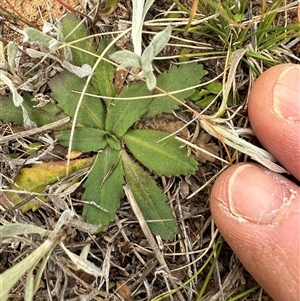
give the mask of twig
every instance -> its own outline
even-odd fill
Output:
[[[33,135],[47,130],[52,129],[67,123],[70,119],[70,117],[66,117],[64,118],[49,124],[45,125],[41,127],[28,130],[13,134],[8,136],[0,137],[0,144],[3,143],[20,138]]]

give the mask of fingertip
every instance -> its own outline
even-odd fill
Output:
[[[282,64],[270,68],[259,77],[254,84],[250,93],[248,106],[250,122],[255,133],[263,146],[286,168],[298,179],[300,179],[300,125],[299,121],[300,117],[300,66],[292,64]]]
[[[256,165],[240,163],[228,168],[216,181],[212,190],[210,204],[213,217],[215,222],[224,238],[247,269],[275,300],[297,300],[289,298],[293,295],[299,297],[299,268],[297,264],[300,260],[298,252],[299,248],[299,188],[293,183],[286,180],[280,175],[274,174]],[[288,290],[286,287],[287,282],[293,282]],[[284,265],[285,270],[281,271]]]

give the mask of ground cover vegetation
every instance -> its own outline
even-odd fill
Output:
[[[247,117],[247,96],[254,80],[267,68],[282,62],[299,63],[299,19],[297,1],[208,1],[120,1],[112,0],[74,4],[57,0],[65,12],[43,21],[43,27],[34,23],[8,0],[6,6],[0,5],[6,28],[0,39],[1,198],[0,252],[1,256],[0,283],[5,283],[0,292],[0,300],[78,300],[79,296],[88,300],[271,300],[245,270],[223,241],[214,224],[209,211],[209,193],[214,179],[230,164],[246,160],[254,160],[278,172],[284,172],[271,155],[259,147],[250,129]]]

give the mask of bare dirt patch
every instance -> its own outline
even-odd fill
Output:
[[[66,8],[56,0],[26,0],[22,1],[16,0],[3,0],[1,5],[5,10],[0,10],[0,12],[3,18],[2,25],[0,22],[0,33],[5,40],[10,41],[20,38],[17,29],[22,29],[27,26],[33,26],[42,29],[45,22],[53,23],[65,13],[67,12]],[[71,7],[75,8],[78,7],[80,8],[80,0],[68,0],[64,2]],[[29,24],[26,24],[19,19],[21,19]]]

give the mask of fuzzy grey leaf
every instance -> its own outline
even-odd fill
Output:
[[[153,58],[154,60],[155,54],[154,47],[151,45],[149,45],[144,51],[141,57],[141,65],[143,72],[147,73],[148,72],[153,70],[152,64]]]
[[[69,71],[70,72],[76,74],[79,78],[87,77],[93,74],[93,70],[92,67],[87,64],[84,64],[80,67],[74,65],[67,61],[63,61],[62,63],[62,67],[63,67]]]
[[[154,56],[155,56],[160,52],[161,52],[168,42],[170,38],[172,30],[171,26],[167,26],[165,29],[157,34],[156,35],[151,42],[149,46],[152,46],[154,49]]]
[[[138,55],[130,51],[126,50],[121,50],[123,51],[118,51],[114,53],[109,56],[112,60],[118,63],[124,67],[141,67],[140,58]]]

